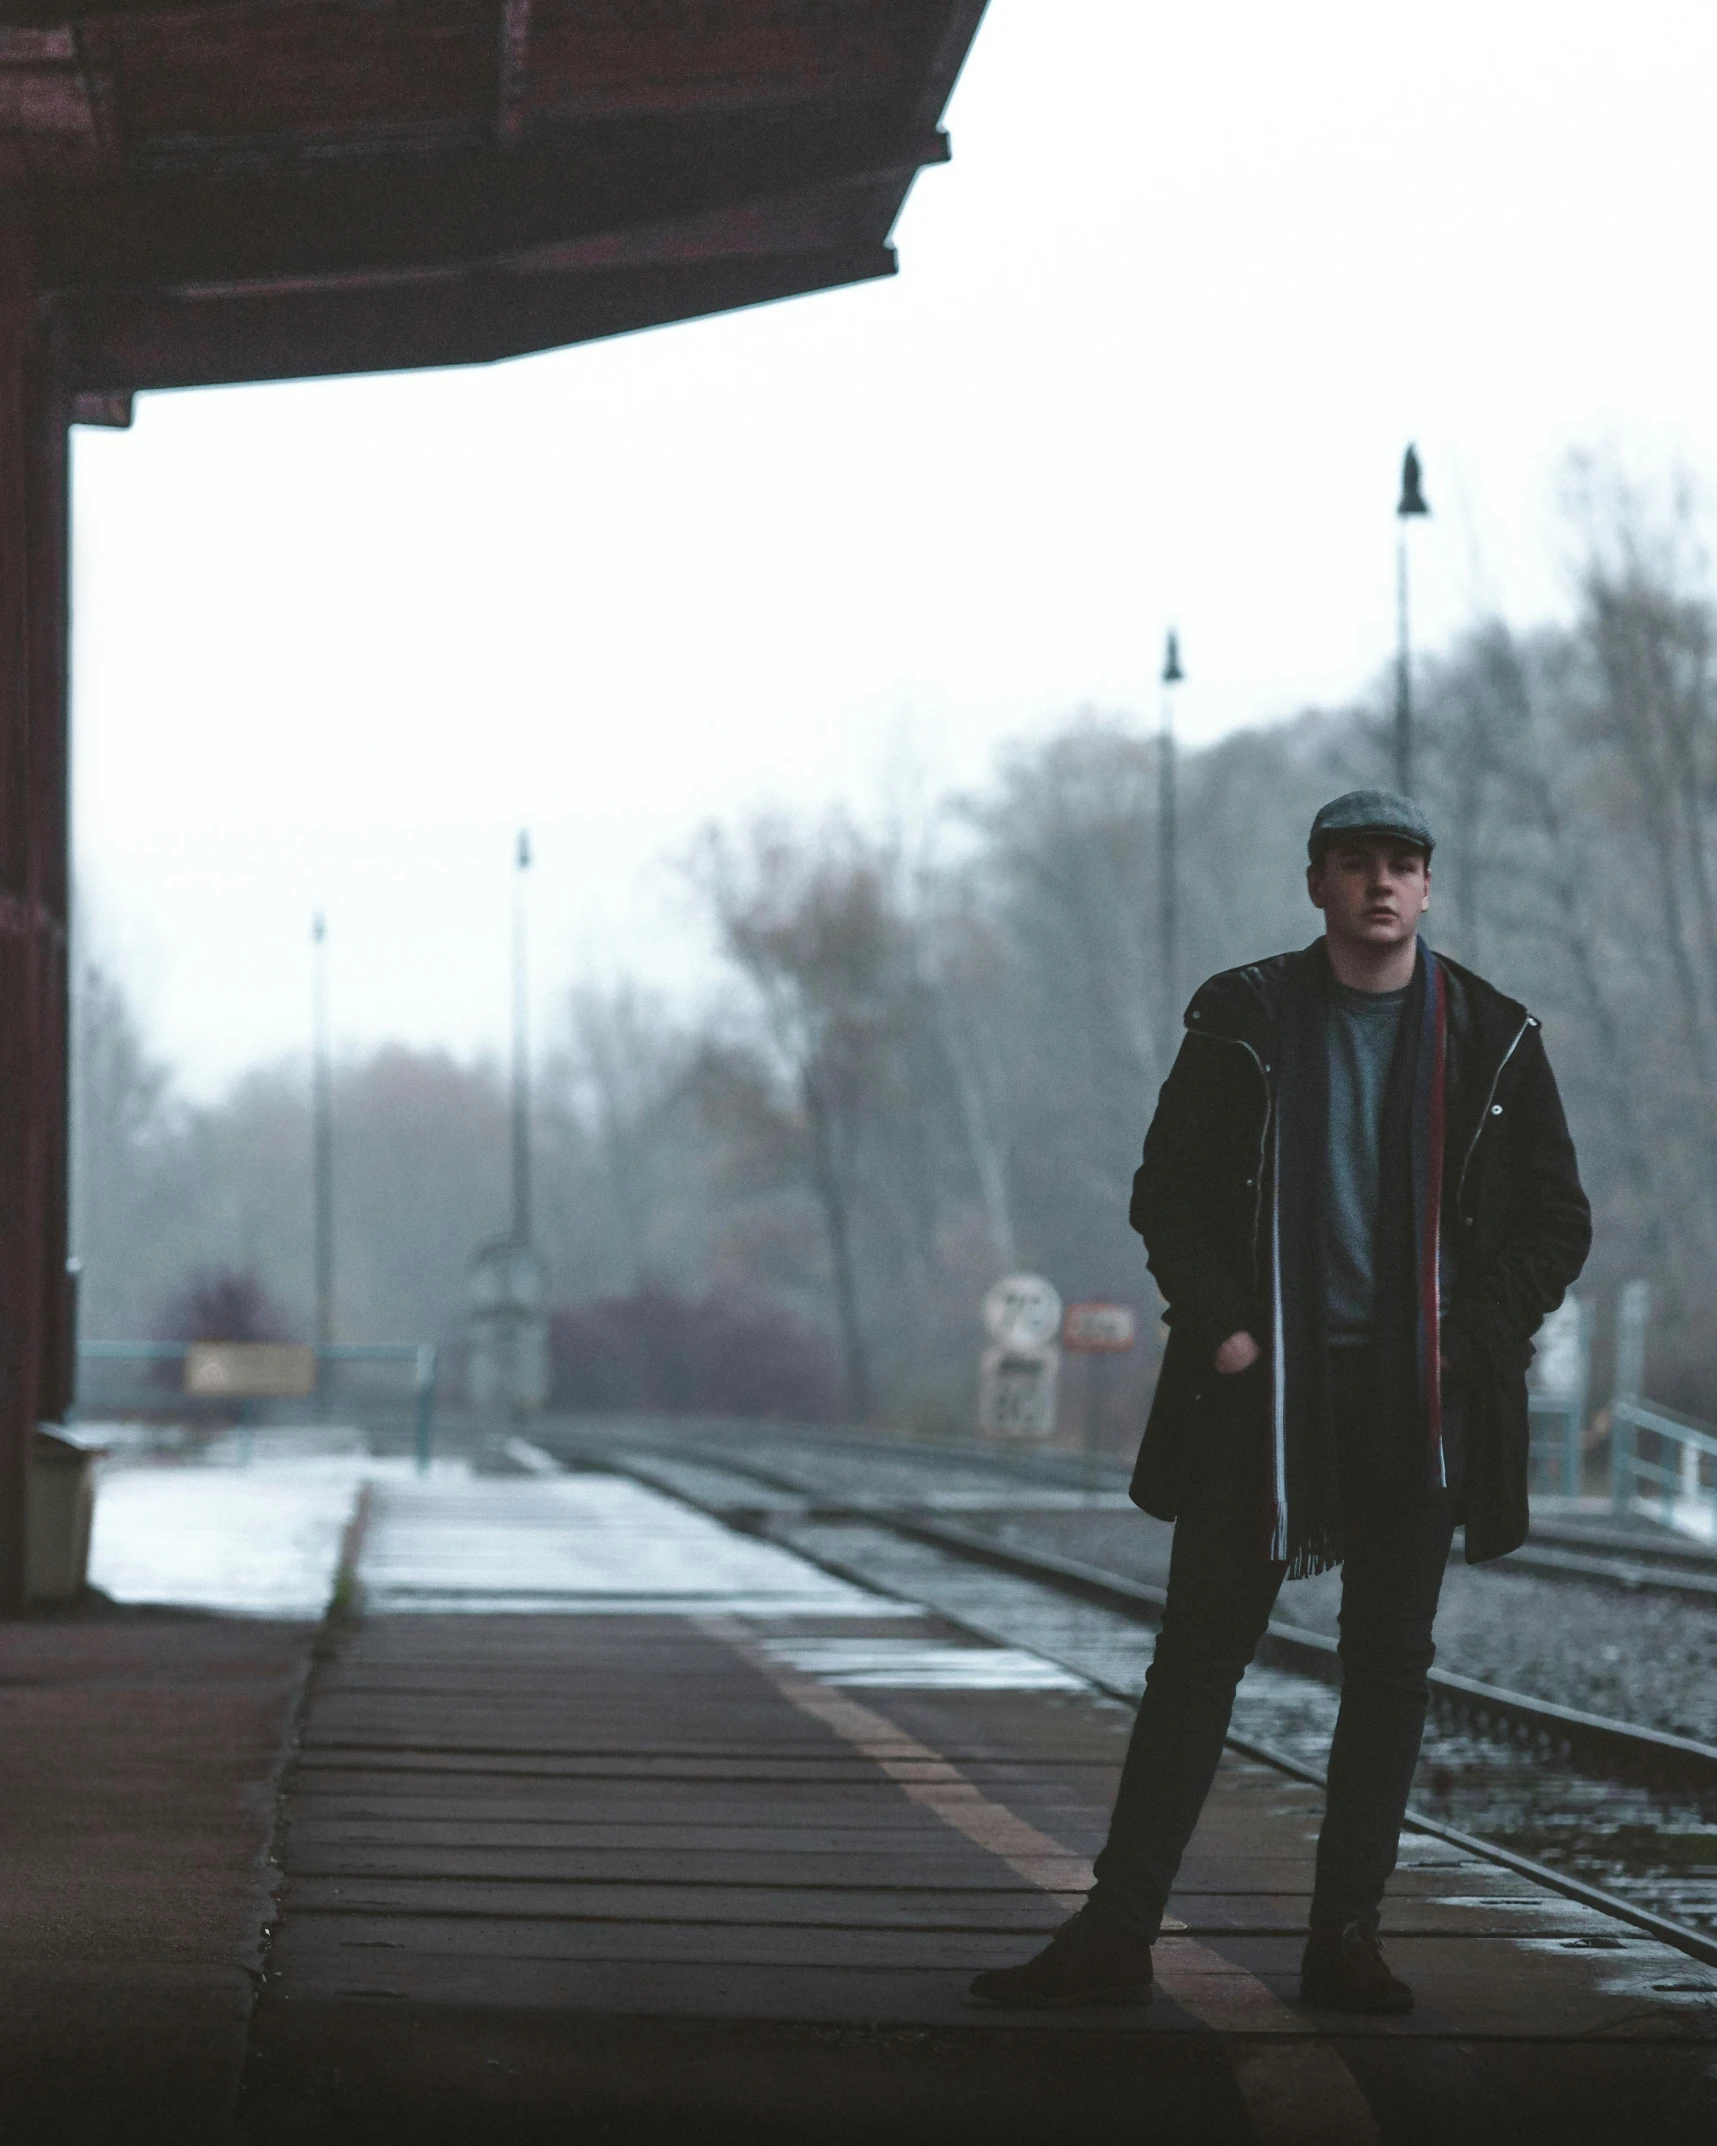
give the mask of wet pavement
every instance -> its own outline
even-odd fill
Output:
[[[274,1893],[270,1853],[278,1789],[311,1650],[314,1628],[297,1619],[97,1608],[94,1613],[45,1615],[0,1627],[0,2112],[0,2135],[17,2146],[108,2146],[132,2139],[186,2146],[228,2141]]]

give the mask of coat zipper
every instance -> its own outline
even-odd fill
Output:
[[[1269,1314],[1269,1360],[1271,1367],[1271,1461],[1273,1517],[1269,1548],[1270,1558],[1283,1561],[1288,1558],[1283,1355],[1283,1328],[1281,1312],[1278,1250],[1273,1240],[1269,1264],[1271,1302]],[[1254,1208],[1252,1237],[1255,1287],[1262,1281],[1260,1236],[1265,1178],[1276,1104],[1267,1065],[1258,1051],[1242,1039],[1217,1035],[1213,1040],[1224,1041],[1247,1051],[1257,1069],[1264,1088],[1266,1108],[1262,1123],[1254,1184]]]
[[[1494,1073],[1482,1107],[1477,1126],[1464,1158],[1456,1189],[1455,1212],[1458,1219],[1461,1212],[1461,1202],[1467,1175],[1480,1138],[1489,1120],[1490,1111],[1502,1075],[1519,1044],[1533,1024],[1532,1017],[1528,1015],[1501,1058]]]
[[[1254,1181],[1254,1207],[1252,1233],[1255,1280],[1258,1272],[1260,1232],[1269,1138],[1274,1107],[1274,1099],[1267,1068],[1259,1052],[1243,1039],[1200,1030],[1194,1032],[1245,1051],[1257,1069],[1265,1092],[1266,1108],[1261,1127]]]

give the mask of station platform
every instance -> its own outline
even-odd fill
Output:
[[[1101,1839],[1129,1715],[1039,1656],[991,1645],[619,1478],[581,1475],[378,1488],[360,1560],[361,1611],[315,1674],[277,1838],[284,1871],[238,2109],[239,2135],[263,2141],[849,2141],[1410,2141],[1717,2137],[1717,1975],[1632,1929],[1432,1838],[1409,1835],[1385,1917],[1389,1956],[1419,1991],[1410,2019],[1370,2022],[1305,2011],[1294,1998],[1320,1798],[1269,1767],[1230,1756],[1183,1870],[1149,2008],[1064,2015],[997,2013],[966,1998],[975,1970],[1023,1957],[1079,1900]]]
[[[0,2136],[11,2146],[110,2146],[118,2140],[193,2146],[230,2140],[255,1992],[261,1981],[275,1879],[268,1857],[292,1727],[317,1633],[314,1618],[230,1617],[180,1609],[123,1609],[98,1599],[80,1612],[47,1614],[0,1626]]]

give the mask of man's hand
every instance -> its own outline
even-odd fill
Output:
[[[1262,1352],[1258,1343],[1249,1332],[1243,1330],[1230,1335],[1216,1350],[1214,1360],[1215,1369],[1220,1375],[1231,1376],[1244,1372],[1259,1360]]]

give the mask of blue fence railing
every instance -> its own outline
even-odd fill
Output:
[[[438,1368],[436,1344],[422,1343],[360,1343],[317,1346],[311,1352],[317,1365],[319,1387],[324,1366],[369,1364],[410,1366],[411,1378],[413,1447],[419,1472],[427,1471],[432,1456]],[[83,1340],[78,1343],[79,1365],[134,1363],[139,1365],[185,1363],[192,1344],[125,1340]],[[157,1407],[168,1399],[167,1389],[159,1389],[150,1398]],[[231,1398],[243,1401],[246,1397],[235,1391]]]

